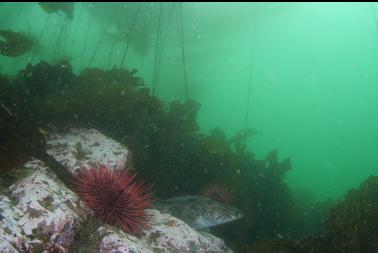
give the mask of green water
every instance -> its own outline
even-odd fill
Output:
[[[348,210],[354,210],[353,205],[363,203],[370,207],[375,203],[374,178],[367,183],[359,198],[367,198],[360,202],[355,195],[340,202],[348,191],[359,187],[369,176],[378,174],[378,116],[378,3],[187,3],[75,3],[72,21],[61,11],[47,14],[38,3],[0,3],[0,30],[10,29],[28,36],[35,42],[32,49],[17,57],[0,56],[0,73],[10,79],[29,64],[36,65],[44,60],[53,65],[65,60],[73,67],[74,77],[84,81],[77,90],[69,85],[63,91],[45,84],[38,84],[33,93],[33,81],[26,81],[26,77],[18,76],[15,85],[33,107],[28,108],[31,112],[45,115],[33,117],[45,127],[49,121],[62,123],[60,117],[53,115],[56,111],[64,112],[62,118],[76,123],[71,114],[88,116],[88,111],[97,110],[98,115],[82,119],[88,123],[101,128],[119,141],[141,152],[135,156],[145,158],[135,161],[144,169],[141,174],[148,180],[162,180],[157,183],[163,196],[198,193],[202,187],[213,181],[208,175],[214,175],[236,184],[235,204],[245,212],[245,223],[214,232],[224,236],[231,245],[250,253],[245,247],[253,245],[258,240],[301,237],[307,233],[318,233],[332,203],[343,203],[331,220],[345,230],[343,219],[350,220]],[[96,72],[81,76],[82,71],[88,68],[113,69],[135,69],[152,96],[144,96],[132,83],[128,94],[132,107],[140,102],[148,108],[125,109],[129,101],[123,101],[123,87],[99,84],[92,89],[85,84]],[[261,163],[271,150],[277,150],[279,162],[290,157],[292,168],[282,177],[271,171],[262,169]],[[215,128],[221,128],[229,139],[247,128],[258,130],[258,134],[247,140],[247,152],[237,152]],[[195,104],[177,104],[171,108],[167,104],[173,101],[186,101],[186,96],[202,104],[196,117],[200,132],[195,129]],[[96,94],[94,105],[80,108],[81,88],[88,92],[81,97],[88,103],[91,94]],[[138,129],[127,128],[127,116],[134,120]],[[156,109],[159,102],[152,95],[165,102],[165,110]],[[336,230],[325,235],[333,238],[342,233]],[[377,224],[370,221],[372,231],[377,231]],[[370,242],[378,241],[365,235],[361,236]],[[152,145],[164,145],[164,152]],[[146,123],[157,124],[153,131]],[[1,106],[0,116],[8,116]],[[41,92],[40,87],[47,87],[48,92]],[[353,243],[360,246],[359,236]],[[223,168],[224,162],[230,166],[229,170]],[[32,93],[25,92],[24,87],[30,88]],[[187,94],[185,90],[185,76],[187,81]]]
[[[356,186],[370,174],[377,174],[378,121],[375,115],[378,105],[377,67],[378,31],[372,12],[378,5],[365,3],[231,3],[185,3],[183,7],[184,31],[189,95],[202,104],[198,117],[199,124],[204,132],[219,126],[230,136],[244,127],[251,65],[252,35],[255,28],[255,43],[252,80],[252,92],[249,110],[248,126],[263,132],[249,141],[249,147],[260,158],[264,158],[267,152],[276,147],[280,158],[291,157],[293,166],[286,179],[293,189],[309,191],[319,199],[341,197],[347,189]],[[64,55],[55,55],[53,48],[58,38],[56,32],[62,24],[63,16],[51,14],[45,32],[40,33],[47,16],[36,3],[20,4],[3,3],[0,10],[2,14],[0,27],[30,33],[37,37],[41,35],[40,47],[51,47],[41,56],[35,55],[33,63],[45,58],[54,61],[69,56],[76,72],[86,66],[105,30],[112,31],[107,27],[114,17],[114,4],[99,3],[91,5],[76,3],[73,21],[68,30]],[[167,5],[161,24],[166,31],[166,42],[163,49],[158,96],[164,100],[184,99],[184,90],[182,84],[183,77],[180,42],[178,36],[175,13],[170,13]],[[143,40],[148,40],[145,51],[141,54],[131,47],[127,56],[127,66],[136,68],[146,81],[147,86],[151,85],[156,31],[159,6],[152,3],[146,4],[136,25],[137,29],[145,29]],[[113,38],[109,35],[103,39],[93,60],[92,67],[106,67]],[[30,54],[19,58],[1,58],[1,70],[6,73],[13,73],[24,67]],[[117,41],[111,65],[118,65],[126,43]],[[130,26],[136,8],[135,3],[131,10],[125,9],[125,23]]]

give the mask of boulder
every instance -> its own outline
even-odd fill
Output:
[[[37,252],[41,249],[46,249],[54,247],[69,248],[73,243],[76,229],[81,220],[85,219],[87,212],[75,193],[65,187],[44,165],[41,161],[33,159],[25,164],[21,169],[30,171],[31,175],[28,176],[11,185],[4,195],[0,195],[0,206],[2,217],[0,221],[0,238],[2,238],[0,245],[1,252],[25,252],[28,248],[32,252]],[[10,243],[14,249],[8,247]]]
[[[68,133],[60,134],[50,134],[49,139],[47,142],[47,152],[55,158],[59,162],[73,173],[79,168],[88,166],[94,163],[106,164],[108,167],[113,168],[117,167],[121,168],[125,166],[129,153],[126,147],[125,147],[111,138],[105,136],[95,129],[72,129]]]
[[[151,209],[147,211],[152,218],[150,224],[150,228],[145,231],[144,235],[139,238],[123,233],[116,229],[108,227],[100,227],[97,232],[102,235],[100,247],[98,252],[104,253],[111,252],[143,253],[156,252],[167,253],[171,252],[190,253],[222,253],[231,252],[222,240],[208,233],[196,231],[184,222],[167,214],[160,213],[159,211]]]
[[[27,252],[76,252],[70,249],[77,249],[81,240],[87,240],[78,236],[78,235],[91,213],[72,190],[68,189],[40,160],[32,159],[19,169],[28,175],[18,180],[0,194],[0,253]],[[150,209],[146,211],[151,218],[149,225],[142,236],[138,237],[126,234],[119,229],[99,222],[94,234],[96,240],[92,248],[77,252],[115,252],[121,253],[178,252],[218,253],[231,252],[222,240],[208,233],[197,231],[182,221],[167,214],[161,213],[156,210]],[[88,166],[93,163],[107,164],[110,168],[124,167],[130,153],[124,146],[93,129],[72,129],[69,133],[59,134],[51,134],[47,143],[47,152],[73,173],[82,166]]]

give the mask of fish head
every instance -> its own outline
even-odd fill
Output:
[[[243,217],[243,215],[239,209],[235,207],[228,204],[222,203],[217,202],[206,198],[206,201],[204,201],[204,211],[199,214],[193,222],[192,226],[198,229],[210,228],[216,226],[223,224],[232,222],[237,220]]]
[[[194,195],[185,195],[183,196],[176,197],[154,203],[154,207],[163,213],[167,213],[183,221],[195,229],[204,229],[231,222],[242,218],[243,216],[240,210],[228,204],[218,202],[207,197]]]

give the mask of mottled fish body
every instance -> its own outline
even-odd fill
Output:
[[[183,221],[195,229],[204,229],[227,223],[240,219],[242,216],[241,212],[236,208],[228,204],[220,203],[209,198],[200,196],[190,195],[186,195],[184,196],[176,197],[160,201],[154,204],[154,207],[160,211],[160,212],[167,213]]]

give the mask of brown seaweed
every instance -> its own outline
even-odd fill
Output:
[[[33,45],[33,41],[27,36],[21,33],[12,31],[13,30],[4,30],[0,29],[0,54],[5,55],[3,56],[14,57],[20,56],[22,55],[31,49]]]
[[[48,14],[53,13],[60,11],[61,11],[65,14],[67,18],[71,20],[73,19],[74,11],[74,3],[72,2],[39,2],[40,7]]]

